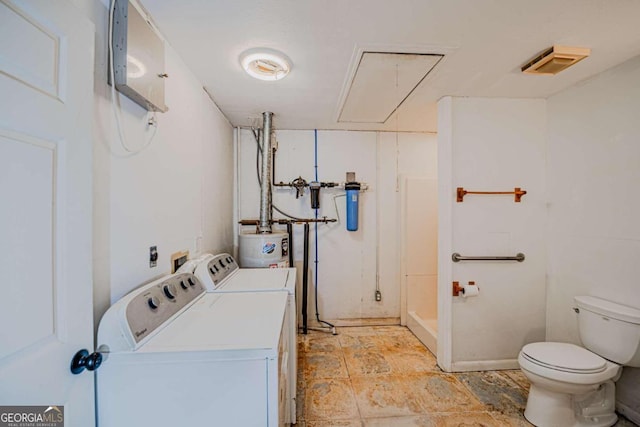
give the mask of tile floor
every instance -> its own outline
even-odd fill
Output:
[[[420,343],[408,329],[400,326],[340,327],[337,335],[314,331],[298,337],[298,386],[297,427],[332,427],[489,426],[532,426],[523,417],[529,383],[519,370],[449,374],[440,370],[433,355]],[[622,419],[616,426],[625,427],[636,425]]]

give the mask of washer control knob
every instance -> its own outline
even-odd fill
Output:
[[[188,277],[188,282],[190,286],[195,286],[195,284],[196,284],[194,280],[190,277],[189,279]]]
[[[160,304],[160,302],[157,297],[153,296],[147,300],[147,302],[149,307],[154,310],[158,308]]]
[[[218,271],[213,269],[215,268],[210,267],[209,269],[210,273],[215,275],[217,272]]]
[[[225,265],[222,259],[220,259],[219,262],[220,266],[224,268],[225,266]]]
[[[184,280],[183,279],[180,283],[181,288],[185,290],[189,288],[188,287]]]
[[[164,295],[165,293],[166,297],[172,300],[175,299],[176,294],[176,290],[174,285],[172,284],[168,284],[163,287]]]

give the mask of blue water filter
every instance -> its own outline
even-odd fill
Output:
[[[348,231],[357,231],[358,227],[359,203],[359,192],[361,188],[359,183],[352,182],[345,184],[346,196],[346,207],[347,225],[346,227]]]

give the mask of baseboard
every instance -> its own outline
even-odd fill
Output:
[[[350,327],[373,326],[389,326],[400,325],[400,317],[387,317],[385,318],[365,318],[343,319],[322,319],[338,327]],[[315,319],[308,319],[308,327],[318,328],[319,327],[326,327],[326,325],[317,322]]]
[[[517,359],[505,359],[503,360],[495,360],[473,361],[467,361],[453,362],[451,366],[451,372],[485,371],[496,370],[510,370],[519,369],[519,365]]]
[[[640,413],[619,401],[616,401],[616,408],[617,412],[636,424],[640,426]]]

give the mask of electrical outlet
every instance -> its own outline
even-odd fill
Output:
[[[150,247],[149,258],[149,264],[150,268],[153,268],[157,266],[158,254],[157,250],[157,246],[152,246]]]
[[[380,291],[378,290],[376,290],[375,293],[375,299],[378,303],[379,302],[382,300],[382,296]]]
[[[189,252],[190,251],[183,251],[181,252],[177,252],[171,255],[171,271],[172,275],[176,271],[188,260]]]

